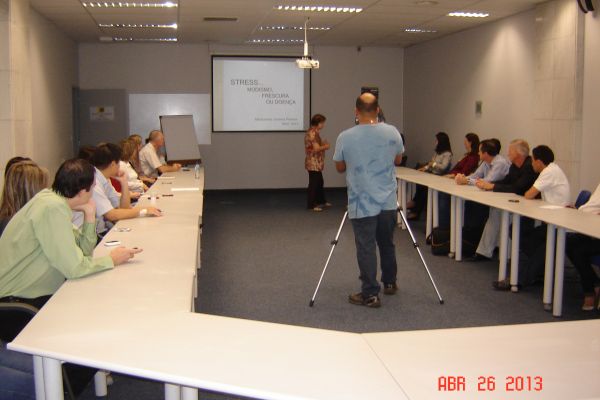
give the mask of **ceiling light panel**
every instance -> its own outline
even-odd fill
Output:
[[[448,13],[448,16],[454,17],[475,18],[484,18],[489,16],[489,13],[483,12],[463,11],[456,11]]]
[[[159,29],[177,29],[177,23],[169,24],[142,24],[120,23],[113,24],[113,23],[108,24],[104,23],[101,23],[97,25],[101,28],[124,28],[129,29],[133,28],[133,29],[137,28],[154,29],[152,28]]]
[[[305,27],[301,26],[278,25],[270,25],[268,26],[260,26],[258,29],[262,31],[285,31],[289,30],[294,31],[303,31]],[[308,26],[308,31],[326,31],[332,28],[329,26]]]
[[[333,14],[336,13],[359,13],[363,11],[362,7],[355,6],[315,5],[277,5],[273,7],[276,11],[295,12],[306,12],[329,13]]]
[[[85,7],[90,9],[97,8],[101,9],[104,8],[137,8],[141,9],[146,8],[177,8],[179,4],[175,1],[153,2],[138,2],[116,1],[110,1],[106,2],[100,1],[83,2],[82,0],[81,4]]]

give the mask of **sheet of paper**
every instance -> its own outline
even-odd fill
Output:
[[[182,191],[197,191],[201,190],[197,187],[191,187],[187,188],[171,188],[172,193],[173,192]]]
[[[553,209],[551,210],[557,209],[561,209],[566,207],[555,205],[542,205],[544,206],[540,206],[540,208],[545,209]]]

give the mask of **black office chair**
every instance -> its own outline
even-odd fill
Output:
[[[575,202],[575,208],[577,208],[577,209],[583,205],[588,202],[591,197],[591,192],[587,190],[581,190],[577,197],[577,198]]]
[[[39,310],[35,307],[26,303],[14,302],[0,302],[0,340],[4,342],[11,342],[38,312]],[[76,400],[76,397],[74,393],[64,364],[62,364],[63,382],[65,392],[69,399]]]

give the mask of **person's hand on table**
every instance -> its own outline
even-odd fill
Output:
[[[125,248],[123,245],[114,249],[110,252],[110,256],[112,259],[115,266],[122,264],[128,261],[133,258],[135,254],[142,252],[142,249],[138,248]]]
[[[483,190],[493,190],[494,186],[495,185],[491,183],[483,180],[478,178],[475,184],[477,187]]]
[[[468,182],[468,180],[466,176],[462,174],[457,174],[454,179],[455,179],[455,182],[460,185],[466,185]]]
[[[151,206],[143,206],[145,207],[138,206],[139,210],[139,216],[155,216],[157,217],[162,216],[162,211],[159,209],[155,207]]]

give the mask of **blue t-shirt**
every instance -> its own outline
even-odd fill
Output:
[[[396,196],[397,184],[395,174],[394,160],[397,155],[403,153],[404,147],[400,134],[396,128],[385,123],[357,125],[342,132],[337,139],[333,161],[344,161],[346,165],[346,179],[348,190],[348,214],[351,219],[368,217],[377,215],[383,210],[392,210],[396,208]]]

